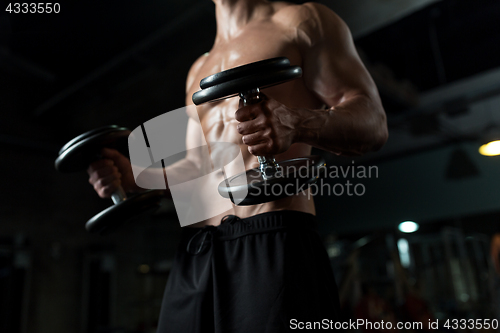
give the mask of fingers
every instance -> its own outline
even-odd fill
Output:
[[[95,190],[101,198],[109,198],[113,192],[115,192],[121,184],[121,174],[117,172],[116,173],[112,173],[106,176],[99,178],[93,182],[91,182]]]
[[[264,131],[260,131],[246,135],[245,134],[242,138],[243,143],[248,146],[252,146],[269,141],[270,139],[270,130],[262,130]]]
[[[104,148],[100,155],[105,158],[94,162],[89,167],[87,171],[89,175],[89,182],[101,198],[109,198],[113,192],[115,192],[120,185],[121,187],[121,178],[122,176],[114,161],[110,158],[117,158],[117,156],[113,150]]]
[[[264,95],[261,96],[261,101],[255,104],[247,105],[248,106],[243,106],[241,98],[240,101],[239,108],[235,114],[235,119],[239,122],[246,122],[258,118],[260,115],[265,116],[267,109],[267,97]]]
[[[244,135],[245,135],[257,132],[263,130],[267,127],[266,124],[266,119],[264,115],[261,115],[256,118],[252,120],[239,123],[237,127],[239,134]]]
[[[104,147],[101,151],[101,159],[94,162],[90,164],[89,169],[88,167],[87,172],[88,172],[90,176],[94,171],[107,168],[116,164],[119,164],[124,157],[117,151],[113,149],[105,148]]]
[[[120,176],[121,178],[121,175],[117,167],[112,164],[110,165],[106,165],[102,167],[96,168],[95,168],[91,166],[89,168],[89,183],[94,184],[100,180],[108,177],[113,175],[116,177]],[[108,160],[109,161],[112,163],[112,161]]]
[[[276,152],[274,148],[273,150],[272,142],[268,141],[264,141],[266,142],[259,143],[254,145],[248,146],[248,150],[252,155],[257,156],[271,156],[276,154]]]
[[[290,134],[290,126],[281,123],[281,119],[274,115],[272,110],[277,109],[281,106],[277,101],[269,100],[266,96],[262,94],[261,102],[243,107],[240,99],[240,107],[235,114],[235,118],[239,123],[236,130],[242,135],[242,142],[247,145],[250,153],[257,156],[271,156],[286,151],[292,143],[293,138]]]
[[[237,112],[241,112],[238,116],[237,120],[241,122],[237,127],[238,132],[242,135],[242,141],[245,145],[249,146],[248,149],[250,153],[256,156],[269,156],[277,153],[280,148],[273,144],[272,126],[269,123],[269,121],[260,107],[246,107],[237,111]]]
[[[239,122],[244,122],[255,119],[261,112],[260,113],[260,108],[256,107],[253,105],[249,106],[248,106],[238,109],[235,114],[235,119]]]
[[[98,194],[101,198],[108,198],[121,186],[121,182],[119,178],[118,179],[112,178],[114,179],[109,179],[105,180],[103,179],[99,180],[95,185],[94,183],[94,188]]]

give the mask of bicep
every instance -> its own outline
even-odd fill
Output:
[[[356,95],[365,95],[373,99],[378,99],[378,93],[374,83],[356,51],[350,32],[346,24],[334,13],[325,7],[325,9],[316,11],[318,24],[308,32],[315,35],[310,39],[314,41],[313,45],[309,45],[302,50],[303,60],[304,78],[307,88],[314,92],[327,106],[335,106]]]

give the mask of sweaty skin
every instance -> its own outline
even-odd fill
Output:
[[[199,81],[205,77],[224,70],[257,61],[280,56],[288,57],[292,65],[300,65],[303,70],[303,78],[263,90],[263,101],[257,104],[240,108],[238,98],[231,98],[215,103],[207,103],[195,108],[188,108],[189,120],[186,141],[187,149],[199,146],[203,135],[206,142],[233,142],[240,146],[247,170],[258,166],[256,155],[276,155],[277,161],[309,155],[313,146],[336,154],[358,155],[379,149],[387,139],[386,117],[375,85],[356,52],[349,30],[343,21],[327,7],[314,3],[298,5],[260,0],[214,0],[216,5],[217,35],[212,49],[193,64],[188,74],[186,88],[186,105],[192,104],[192,94],[199,90]],[[130,172],[122,170],[124,157],[107,149],[103,155],[112,161],[101,161],[89,168],[90,181],[101,197],[108,197],[121,181],[126,191],[138,191]],[[295,210],[315,214],[313,199],[301,194],[263,204],[251,206],[235,206],[229,211],[192,226],[219,225],[223,215],[233,214],[243,218],[270,211]],[[185,159],[168,168],[180,169],[185,174],[195,175],[204,166],[198,155],[188,153]],[[221,179],[219,174],[214,174],[207,185],[217,187]],[[212,158],[217,159],[218,151],[211,149]],[[204,133],[199,129],[198,118]]]

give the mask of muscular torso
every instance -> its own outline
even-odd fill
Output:
[[[192,104],[191,97],[199,88],[199,81],[209,75],[245,64],[265,59],[281,56],[287,57],[293,65],[302,65],[302,56],[297,40],[297,30],[287,24],[286,14],[282,15],[280,10],[287,5],[280,3],[272,3],[270,7],[268,18],[251,22],[244,27],[236,37],[227,40],[217,40],[211,51],[197,60],[193,66],[188,77],[186,103]],[[257,158],[248,152],[248,147],[242,143],[242,137],[237,130],[238,123],[233,115],[238,108],[238,97],[233,97],[220,102],[204,104],[196,108],[198,115],[188,115],[192,118],[200,121],[206,141],[210,147],[210,142],[231,142],[239,145],[245,162],[246,169],[253,168],[258,166]],[[242,218],[270,211],[287,210],[296,210],[315,214],[313,201],[308,195],[297,195],[264,204],[249,206],[236,206],[231,210],[207,220],[192,226],[199,227],[209,224],[218,226],[223,215],[234,214]],[[307,89],[302,78],[293,81],[263,90],[266,95],[290,107],[301,107],[313,109],[321,108],[323,103]],[[276,156],[277,161],[310,154],[311,146],[295,142],[285,153]],[[206,185],[217,187],[221,179],[219,174],[214,173],[212,178],[206,181],[213,183]],[[217,152],[212,150],[211,155],[212,159],[217,159]]]

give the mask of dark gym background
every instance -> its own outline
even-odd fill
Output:
[[[117,124],[133,129],[145,121],[183,105],[185,76],[192,62],[211,47],[215,33],[214,4],[208,0],[121,0],[62,2],[60,14],[17,14],[4,12],[8,2],[1,2],[0,23],[0,186],[0,333],[22,333],[154,332],[163,291],[180,227],[171,203],[154,216],[130,222],[114,234],[103,237],[85,232],[84,221],[112,203],[99,199],[83,174],[59,175],[52,166],[58,150],[68,140],[81,133],[104,125]],[[500,8],[499,0],[323,0],[349,24],[361,56],[378,85],[388,117],[390,139],[381,152],[354,159],[327,155],[329,165],[378,166],[378,178],[351,180],[366,186],[365,196],[325,196],[316,198],[321,233],[335,269],[346,320],[360,318],[375,320],[408,321],[499,318],[498,286],[489,255],[490,237],[500,229],[500,157],[484,157],[477,152],[485,134],[500,131]],[[397,230],[398,224],[409,219],[421,225],[415,233],[405,235]]]

